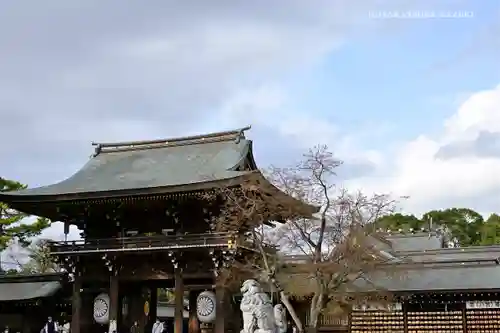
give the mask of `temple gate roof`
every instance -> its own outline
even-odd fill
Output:
[[[189,190],[213,181],[227,180],[238,177],[256,169],[252,151],[252,142],[244,137],[245,128],[239,130],[187,137],[150,141],[125,142],[117,143],[94,143],[95,152],[89,161],[78,171],[67,179],[55,184],[34,188],[0,194],[0,200],[7,202],[25,200],[35,196],[38,200],[51,199],[64,199],[119,195],[134,192],[134,194],[183,190],[181,186],[189,186]],[[247,169],[243,165],[246,160],[248,164]]]
[[[109,143],[93,143],[95,150],[91,158],[83,167],[70,177],[58,183],[35,188],[0,193],[0,201],[7,203],[13,208],[35,215],[56,217],[56,213],[48,210],[46,205],[43,211],[38,207],[40,203],[53,203],[93,199],[97,200],[115,198],[144,196],[207,190],[222,187],[236,186],[250,179],[256,180],[266,193],[287,205],[292,205],[305,216],[309,216],[318,211],[318,207],[313,207],[295,199],[282,192],[267,181],[257,168],[252,151],[252,141],[245,138],[244,131],[251,127],[247,127],[235,130],[194,136],[150,141],[144,141]]]

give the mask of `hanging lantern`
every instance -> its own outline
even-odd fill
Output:
[[[105,293],[101,293],[94,299],[93,314],[94,319],[96,323],[101,324],[101,325],[108,324],[109,320],[109,311],[110,299],[109,295]]]
[[[203,291],[198,295],[196,305],[197,303],[197,316],[201,323],[211,323],[215,321],[216,313],[216,296],[214,292],[210,291]]]

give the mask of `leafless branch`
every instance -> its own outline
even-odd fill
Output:
[[[316,327],[321,313],[333,302],[343,306],[357,300],[356,293],[366,298],[367,291],[357,291],[356,281],[363,278],[379,268],[387,259],[380,255],[381,245],[386,244],[371,226],[379,217],[393,212],[397,203],[386,195],[377,194],[369,196],[359,192],[355,192],[336,186],[336,169],[343,164],[332,156],[325,145],[311,149],[295,167],[284,168],[272,167],[265,172],[267,180],[259,173],[250,174],[243,181],[217,189],[206,198],[218,202],[221,207],[219,213],[210,217],[217,230],[238,230],[246,235],[246,241],[252,243],[257,254],[257,260],[240,264],[240,268],[246,265],[248,270],[258,271],[264,281],[271,284],[282,293],[282,301],[288,301],[288,294],[300,297],[311,297],[310,312],[310,325]],[[371,292],[371,299],[388,299],[386,290]],[[318,213],[312,216],[311,206],[319,207]],[[291,264],[291,257],[297,262]],[[300,321],[297,326],[303,327]],[[270,228],[262,225],[275,226]]]

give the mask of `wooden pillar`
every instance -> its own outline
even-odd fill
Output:
[[[149,313],[147,317],[147,324],[145,327],[145,332],[151,332],[156,319],[157,319],[158,293],[158,288],[154,285],[149,285]]]
[[[143,315],[144,309],[144,301],[142,295],[142,290],[140,286],[134,285],[131,289],[129,294],[130,300],[129,321],[130,319],[129,325],[129,329],[136,321],[139,326],[139,332],[143,332],[141,324],[143,321],[144,313]]]
[[[215,329],[214,333],[225,333],[225,328],[226,330],[225,324],[226,324],[225,320],[226,308],[226,291],[224,287],[222,286],[218,286],[217,285],[215,295],[216,293],[216,310]]]
[[[81,325],[81,289],[82,285],[81,281],[81,277],[75,275],[75,279],[73,283],[72,307],[71,333],[80,333]]]
[[[119,281],[118,277],[113,274],[110,278],[110,301],[109,318],[110,320],[114,320],[118,323],[119,306]]]
[[[183,320],[184,306],[183,302],[184,294],[184,288],[181,269],[177,268],[175,270],[175,290],[174,292],[175,296],[174,329],[174,333],[183,333]]]
[[[154,323],[158,316],[157,317],[158,297],[158,289],[156,285],[152,285],[150,288],[151,290],[150,309],[150,313],[151,323]]]
[[[151,290],[149,286],[144,285],[141,289],[142,290],[141,294],[142,306],[142,313],[141,317],[142,319],[140,322],[141,332],[150,332],[151,326],[152,328],[151,311]]]
[[[191,290],[189,293],[189,317],[188,328],[189,328],[188,332],[191,333],[199,333],[200,331],[200,327],[199,322],[197,316],[197,298],[199,294],[199,292],[195,290]]]

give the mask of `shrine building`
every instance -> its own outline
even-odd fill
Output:
[[[387,233],[385,237],[386,243],[381,245],[380,249],[393,256],[393,260],[383,265],[379,271],[368,274],[367,278],[356,281],[359,290],[385,290],[393,293],[396,302],[388,308],[368,304],[354,309],[349,318],[349,331],[353,333],[383,332],[418,333],[432,332],[451,333],[477,333],[500,332],[500,246],[448,247],[448,236],[434,230],[426,231]]]
[[[220,213],[224,198],[207,199],[207,194],[216,193],[220,189],[237,189],[250,180],[257,184],[261,193],[302,216],[310,216],[317,211],[316,207],[309,206],[288,196],[269,183],[258,170],[252,151],[252,142],[244,136],[245,129],[172,139],[114,143],[95,143],[92,157],[80,170],[70,177],[56,184],[17,191],[0,193],[0,201],[21,212],[63,222],[66,235],[71,224],[81,230],[81,240],[50,242],[51,254],[68,273],[71,280],[72,290],[71,333],[106,331],[109,324],[116,324],[118,331],[127,331],[137,321],[139,332],[149,332],[157,316],[157,288],[173,288],[175,294],[174,317],[174,333],[183,333],[185,326],[185,294],[189,301],[189,325],[204,325],[218,333],[238,332],[241,328],[239,307],[224,286],[217,283],[218,274],[221,268],[255,254],[254,244],[248,241],[247,232],[254,227],[257,219],[247,216],[239,226],[218,226],[213,219]],[[268,219],[286,220],[286,216],[274,215]]]
[[[260,192],[287,207],[293,207],[294,214],[309,217],[317,211],[316,207],[309,206],[288,196],[269,183],[258,170],[252,151],[252,142],[244,136],[245,129],[173,139],[115,143],[97,143],[89,161],[71,177],[56,184],[18,191],[0,193],[0,201],[22,212],[63,222],[67,234],[72,224],[81,231],[82,240],[50,242],[51,253],[68,274],[62,275],[0,278],[0,322],[8,322],[24,333],[37,332],[35,328],[44,317],[51,313],[59,320],[71,319],[72,333],[107,331],[110,323],[116,323],[118,331],[127,331],[137,321],[139,333],[150,332],[156,317],[174,317],[174,333],[181,333],[188,327],[202,327],[218,332],[240,332],[241,322],[238,302],[225,286],[218,283],[220,269],[255,255],[254,245],[247,238],[248,231],[262,221],[246,216],[240,225],[217,226],[213,219],[221,214],[224,198],[212,195],[222,189],[238,189],[250,180],[258,185]],[[369,273],[368,280],[356,281],[358,289],[380,288],[394,293],[396,301],[389,309],[368,305],[356,308],[345,319],[323,314],[320,320],[325,331],[344,330],[354,333],[387,332],[415,333],[420,332],[500,332],[500,246],[483,246],[463,248],[446,247],[446,236],[431,230],[408,233],[388,233],[377,245],[382,254],[392,260],[378,272]],[[157,288],[170,288],[174,290],[174,303],[158,310]],[[296,304],[303,323],[307,325],[307,304]],[[40,316],[30,328],[22,319],[38,311]],[[287,216],[271,215],[268,220],[286,220]],[[385,273],[395,268],[404,273],[391,276]]]
[[[41,328],[44,326],[49,316],[57,316],[60,321],[70,320],[71,310],[71,288],[67,288],[67,278],[66,274],[54,273],[48,274],[20,274],[16,275],[6,274],[0,274],[0,327],[3,331],[7,326],[10,332],[33,333],[39,333]]]

